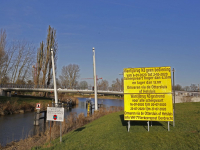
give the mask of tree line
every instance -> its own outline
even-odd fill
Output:
[[[31,84],[35,86],[51,87],[53,86],[52,79],[53,79],[52,74],[52,65],[50,49],[53,48],[54,52],[55,66],[56,70],[58,47],[58,43],[56,37],[56,30],[49,25],[47,32],[47,36],[45,41],[41,41],[38,49],[32,44],[26,41],[8,41],[6,31],[3,29],[0,30],[0,84],[16,84],[20,85]],[[80,75],[80,69],[79,65],[75,64],[71,64],[62,67],[61,75],[59,75],[59,79],[57,81],[58,86],[68,88],[77,88],[86,89],[89,87],[87,81],[82,81],[78,82]],[[123,90],[123,79],[115,79],[110,87],[107,80],[102,80],[97,82],[98,84],[98,88],[102,90]]]
[[[7,35],[5,30],[1,29],[0,32],[0,79],[0,84],[13,83],[19,84],[23,84],[28,81],[30,76],[31,76],[31,67],[34,62],[35,48],[33,45],[25,41],[13,41],[8,43],[7,40]]]
[[[195,84],[191,84],[190,86],[185,86],[183,87],[179,84],[177,84],[173,87],[171,88],[174,89],[177,91],[188,91],[195,92],[199,92],[200,88],[199,90],[199,85]]]

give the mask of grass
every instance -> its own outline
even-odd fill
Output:
[[[147,128],[147,121],[131,121],[131,125],[130,132],[127,132],[127,122],[123,118],[123,111],[118,112],[106,115],[88,124],[70,132],[62,136],[62,144],[59,138],[55,139],[51,144],[47,143],[41,147],[33,148],[34,149],[52,149],[59,150],[66,149],[73,150],[82,149],[89,150],[96,149],[105,150],[109,149],[122,150],[143,149],[147,150],[162,149],[200,149],[200,103],[182,103],[176,104],[175,123],[175,128],[172,122],[170,124],[170,132],[168,129],[167,122],[153,122],[153,125],[148,133]]]

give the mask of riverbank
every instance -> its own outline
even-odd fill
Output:
[[[172,121],[170,124],[170,131],[168,131],[168,126],[167,122],[153,122],[153,125],[148,133],[147,129],[147,125],[146,121],[131,121],[131,125],[130,132],[127,132],[127,122],[123,118],[123,111],[118,112],[106,115],[82,127],[72,131],[67,134],[63,135],[62,139],[62,143],[60,143],[60,139],[58,138],[50,143],[49,142],[42,146],[33,148],[34,150],[39,149],[53,149],[57,150],[64,149],[81,149],[85,150],[90,149],[128,149],[200,149],[200,123],[199,125],[200,117],[200,102],[193,103],[187,102],[189,103],[182,103],[176,104],[176,112],[175,117],[176,125],[174,128]]]
[[[50,98],[36,96],[26,95],[16,95],[18,96],[12,95],[12,97],[10,97],[0,96],[0,116],[7,115],[15,114],[19,113],[23,113],[31,111],[34,111],[36,106],[36,103],[40,103],[41,105],[40,111],[46,110],[48,105],[51,106],[52,104],[52,98],[48,97]],[[60,95],[59,99],[60,97],[61,102],[66,102],[70,100],[68,99],[72,99],[72,105],[77,105],[78,103],[78,98],[76,98],[68,96],[64,96]]]
[[[108,107],[99,109],[99,111],[92,115],[88,117],[85,117],[84,113],[80,113],[78,116],[77,113],[70,113],[70,115],[65,118],[67,119],[63,122],[62,123],[62,133],[63,135],[69,132],[77,129],[90,122],[99,118],[104,115],[114,112],[123,110],[123,107],[120,107],[112,106],[108,108],[106,108]],[[0,147],[0,149],[7,149],[11,150],[13,149],[17,150],[30,149],[32,148],[30,147],[41,146],[50,140],[50,126],[49,128],[50,123],[47,123],[46,130],[45,132],[39,133],[36,135],[32,137],[28,137],[27,139],[21,140],[17,142],[12,142],[8,144],[4,147]],[[53,126],[51,128],[51,139],[52,141],[57,138],[59,137],[60,126],[61,125],[54,122]]]
[[[111,99],[124,100],[124,97],[120,96],[115,96],[105,95],[107,96],[102,95],[98,95],[97,98],[100,99]],[[94,97],[93,93],[92,95],[85,95],[77,94],[72,96],[75,96],[73,97],[84,98],[94,98]]]

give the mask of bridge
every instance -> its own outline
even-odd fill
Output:
[[[0,88],[0,96],[9,96],[9,97],[11,96],[11,92],[13,91],[18,92],[16,91],[27,92],[49,92],[53,93],[54,91],[54,89],[53,88],[49,88],[37,86],[31,85],[1,85]],[[78,89],[80,88],[72,89],[62,88],[58,88],[57,91],[59,93],[75,93],[90,94],[94,94],[94,92],[93,90],[85,89]],[[120,95],[120,96],[124,94],[124,92],[122,91],[109,91],[101,90],[97,90],[97,94],[110,95]]]

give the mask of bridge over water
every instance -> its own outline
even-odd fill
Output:
[[[0,88],[0,96],[11,96],[11,92],[13,91],[18,92],[16,91],[27,92],[52,92],[53,94],[54,90],[53,88],[48,88],[39,86],[29,85],[1,85]],[[92,90],[86,89],[82,90],[84,89],[75,88],[77,89],[58,88],[57,91],[59,93],[77,93],[90,94],[94,94],[94,91]],[[124,92],[122,91],[112,91],[106,90],[108,91],[102,90],[97,90],[97,94],[112,95],[120,95],[120,96],[124,94]]]

